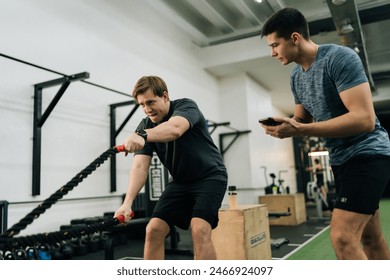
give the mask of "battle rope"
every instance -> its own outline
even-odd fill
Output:
[[[0,243],[5,242],[7,243],[13,236],[18,234],[22,230],[24,229],[60,199],[75,187],[87,177],[109,158],[116,154],[116,153],[126,151],[123,145],[112,148],[108,149],[74,177],[66,184],[45,200],[37,207],[33,210],[17,223],[0,235]],[[118,223],[118,219],[112,219],[114,221],[106,223],[111,225],[113,222]],[[70,234],[69,230],[59,234],[60,235],[66,234]],[[35,236],[41,238],[44,236],[49,236],[44,234],[41,235],[39,234]],[[53,236],[58,236],[57,233],[56,234],[50,235],[50,239]],[[24,239],[19,239],[24,241],[25,243]]]
[[[70,229],[47,233],[43,233],[25,236],[15,238],[9,238],[1,240],[0,249],[4,250],[8,250],[12,248],[31,247],[37,246],[37,244],[54,245],[74,238],[78,238],[111,229],[115,226],[124,222],[124,217],[125,216],[121,215],[115,218],[108,219],[99,223],[92,224],[77,228],[72,228]]]

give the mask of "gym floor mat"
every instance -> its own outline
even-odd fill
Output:
[[[328,227],[319,234],[315,236],[303,245],[295,250],[290,254],[285,257],[285,259],[290,260],[336,260],[336,257],[332,247],[329,234],[330,234],[330,228]],[[383,199],[380,203],[380,210],[381,215],[380,217],[382,225],[382,229],[386,240],[390,244],[390,199]]]

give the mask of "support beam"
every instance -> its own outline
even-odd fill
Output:
[[[216,123],[209,120],[207,122],[207,127],[210,129],[211,128],[210,132],[209,130],[210,136],[219,126],[223,126],[228,127],[230,124],[230,122]]]
[[[82,80],[89,78],[89,72],[81,72],[83,73],[76,74],[45,82],[36,84],[34,86],[34,109],[33,132],[33,151],[32,174],[32,196],[40,195],[41,155],[41,141],[42,127],[49,116],[67,89],[71,82]],[[43,89],[55,86],[59,86],[57,85],[61,85],[59,90],[48,106],[42,115],[42,95]]]
[[[350,47],[356,51],[361,59],[364,66],[367,77],[370,85],[373,92],[375,91],[375,86],[373,78],[372,78],[368,60],[368,57],[365,45],[365,40],[363,36],[362,28],[359,14],[355,0],[349,0],[342,4],[338,5],[333,4],[331,0],[326,0],[339,37],[340,43],[344,46]]]
[[[134,100],[130,101],[123,102],[112,104],[110,106],[110,143],[111,147],[117,146],[116,145],[116,138],[121,131],[134,114],[140,105],[136,104]],[[135,105],[134,106],[127,117],[125,119],[119,127],[120,128],[116,129],[116,108],[118,107],[129,106],[131,105]],[[110,192],[115,192],[117,189],[116,184],[117,186],[116,175],[116,155],[110,158]]]
[[[9,205],[8,201],[2,201],[4,200],[0,201],[0,234],[4,233],[7,229],[8,225],[7,226],[8,220],[8,205]]]
[[[234,143],[238,138],[239,136],[250,133],[252,131],[250,130],[246,130],[244,131],[238,131],[227,133],[221,133],[219,136],[219,143],[222,156],[223,158],[224,156],[224,155],[227,151]],[[231,140],[225,148],[224,144],[224,139],[228,138],[226,137],[232,137],[230,136],[234,136],[232,140]]]

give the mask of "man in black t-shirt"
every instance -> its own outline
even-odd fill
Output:
[[[130,219],[131,209],[133,201],[144,185],[147,178],[153,152],[157,154],[161,162],[170,172],[172,179],[166,186],[155,208],[150,221],[147,226],[144,251],[144,259],[164,259],[164,241],[170,230],[171,225],[184,229],[191,229],[195,259],[216,259],[216,254],[211,239],[211,231],[218,225],[218,212],[227,187],[227,173],[221,154],[212,139],[207,128],[206,120],[195,102],[186,98],[170,101],[167,86],[161,78],[154,76],[147,76],[139,79],[135,86],[132,94],[147,116],[138,126],[136,132],[126,138],[124,145],[126,153],[134,153],[134,158],[130,173],[127,193],[122,206],[116,211],[115,216],[124,215],[127,223]]]

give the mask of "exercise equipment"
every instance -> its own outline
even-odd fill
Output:
[[[101,222],[88,224],[82,227],[73,229],[73,228],[62,230],[55,232],[30,235],[31,236],[14,237],[29,225],[49,208],[91,174],[95,170],[110,157],[119,152],[126,151],[123,145],[108,149],[66,184],[49,197],[17,223],[0,235],[0,242],[1,258],[12,259],[17,259],[23,257],[37,259],[49,259],[49,247],[53,245],[58,246],[58,244],[63,245],[63,242],[110,229],[119,224],[124,222],[124,216],[120,216]]]
[[[129,238],[128,233],[140,232],[144,232],[147,225],[151,218],[144,217],[142,218],[138,218],[132,219],[130,223],[125,224],[111,229],[110,231],[104,232],[105,239],[103,247],[104,253],[104,260],[114,260],[114,252],[115,246],[122,243],[124,237]]]
[[[74,177],[66,184],[45,200],[22,219],[17,223],[3,233],[0,237],[0,242],[2,238],[11,238],[29,225],[42,214],[60,199],[80,183],[86,178],[102,164],[110,157],[114,155],[119,152],[124,152],[125,150],[124,145],[108,149]]]
[[[32,141],[33,139],[32,183],[32,195],[40,195],[40,181],[41,159],[41,131],[44,123],[69,86],[72,82],[79,81],[87,84],[93,86],[128,97],[133,98],[130,94],[126,93],[104,86],[87,81],[85,80],[89,78],[89,73],[85,72],[69,75],[29,62],[4,54],[0,52],[0,56],[32,67],[62,76],[61,78],[39,83],[34,85],[34,109],[33,136]],[[42,90],[57,85],[61,85],[57,93],[45,110],[44,114],[41,114],[43,108],[42,105]],[[116,189],[111,188],[111,192],[115,191]],[[133,100],[129,102],[135,103],[135,101]],[[115,166],[111,166],[111,168],[115,168]]]
[[[286,238],[278,238],[276,239],[271,239],[271,247],[274,248],[278,249],[279,248],[284,244],[288,244],[289,242],[290,241]]]
[[[0,201],[0,234],[6,231],[7,227],[8,209],[8,204],[10,204],[6,201]]]
[[[2,243],[2,251],[6,250],[5,259],[25,259],[44,260],[55,259],[59,260],[64,259],[69,259],[75,256],[79,256],[84,255],[90,252],[95,252],[101,249],[100,241],[96,234],[105,230],[112,230],[115,226],[124,222],[124,216],[119,216],[98,223],[80,226],[76,226],[72,228],[55,232],[25,236],[10,239]]]
[[[324,219],[323,212],[323,210],[325,210],[329,209],[329,205],[327,199],[323,195],[320,189],[315,181],[312,181],[307,183],[307,192],[306,192],[308,199],[314,200],[316,207],[317,217],[315,218],[320,219]]]
[[[270,173],[269,176],[271,177],[272,181],[272,183],[266,187],[265,188],[265,194],[268,194],[279,193],[279,189],[277,185],[275,183],[275,179],[276,177],[274,173]]]
[[[265,188],[265,194],[285,194],[290,192],[290,190],[288,186],[286,187],[284,187],[284,181],[285,180],[281,179],[281,173],[286,172],[288,171],[286,170],[280,170],[279,173],[278,185],[276,185],[275,180],[276,180],[276,176],[274,173],[270,173],[269,176],[271,177],[272,181],[272,183],[266,187]],[[266,179],[266,181],[268,185],[268,181]],[[265,178],[267,178],[265,173]]]
[[[17,223],[0,235],[0,258],[15,259],[21,258],[42,259],[49,259],[49,256],[55,259],[68,259],[75,255],[82,255],[99,249],[98,245],[103,243],[106,254],[106,259],[112,259],[116,237],[123,236],[123,232],[130,228],[141,227],[144,229],[150,218],[138,219],[134,219],[126,225],[116,226],[124,221],[124,217],[120,216],[102,221],[96,218],[80,219],[73,220],[70,226],[63,226],[58,232],[45,233],[19,237],[14,236],[18,234],[60,199],[75,187],[87,177],[109,158],[117,153],[125,151],[125,147],[122,145],[109,149],[105,152],[80,172],[66,184],[49,197]],[[154,160],[154,165],[150,170],[148,180],[150,187],[146,189],[146,194],[155,200],[149,199],[146,214],[150,214],[163,190],[162,187],[165,186],[165,181],[156,183],[157,178],[167,180],[166,170],[159,172],[163,166]],[[170,232],[171,242],[171,251],[178,253],[188,253],[177,249],[180,239],[175,227],[172,227]],[[105,231],[113,233],[97,235],[96,233]]]
[[[282,238],[273,239],[272,237],[270,240],[271,248],[276,248],[276,249],[280,248],[283,244],[288,244],[289,242],[290,241],[286,238],[282,237]],[[271,219],[276,219],[285,216],[290,216],[291,214],[290,208],[286,209],[289,211],[285,212],[270,212],[268,213],[268,217]]]

